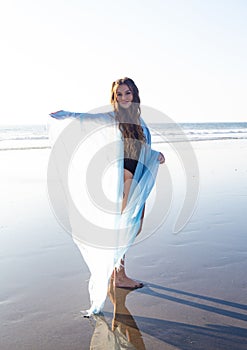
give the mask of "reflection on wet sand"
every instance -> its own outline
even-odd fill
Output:
[[[125,305],[126,297],[132,291],[125,289],[119,288],[115,288],[111,280],[109,286],[108,295],[114,307],[112,323],[112,327],[110,328],[103,315],[104,314],[94,316],[96,323],[94,332],[92,337],[90,346],[90,350],[119,350],[123,349],[134,350],[146,350],[141,333],[133,317]]]

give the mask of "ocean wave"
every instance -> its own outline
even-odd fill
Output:
[[[50,146],[33,146],[27,147],[29,146],[24,147],[18,146],[20,147],[15,147],[1,148],[0,146],[0,151],[6,151],[21,150],[27,150],[42,149],[49,149],[52,147]]]

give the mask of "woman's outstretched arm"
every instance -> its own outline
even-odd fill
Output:
[[[84,115],[87,115],[87,113],[80,113],[72,112],[61,110],[48,114],[52,117],[56,119],[74,118],[79,118]]]
[[[107,115],[113,117],[113,113],[112,112],[100,113],[83,113],[73,112],[61,110],[48,114],[52,117],[56,119],[76,118],[80,118],[88,116],[99,117],[105,116]]]

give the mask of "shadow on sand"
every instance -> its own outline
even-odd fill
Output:
[[[183,323],[144,317],[135,317],[137,323],[142,332],[151,335],[167,344],[169,344],[185,350],[189,349],[196,350],[204,349],[207,350],[239,350],[246,349],[247,339],[247,322],[245,328],[234,326],[234,320],[247,321],[247,305],[201,295],[170,288],[150,283],[146,283],[146,287],[137,291],[137,292],[157,297],[163,300],[167,300],[193,308],[204,310],[208,312],[213,313],[231,318],[232,325],[214,324],[208,324],[204,326],[199,326]],[[215,306],[211,305],[215,302]]]

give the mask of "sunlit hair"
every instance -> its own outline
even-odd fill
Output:
[[[141,144],[146,142],[145,136],[142,128],[140,124],[140,117],[141,113],[139,91],[133,80],[129,78],[125,77],[117,80],[112,83],[111,96],[111,103],[113,107],[115,113],[115,117],[119,124],[119,128],[121,132],[124,139],[124,146],[125,158],[129,158],[138,159]],[[133,96],[133,100],[130,107],[127,109],[121,107],[117,100],[117,90],[119,86],[124,84],[127,85]]]

